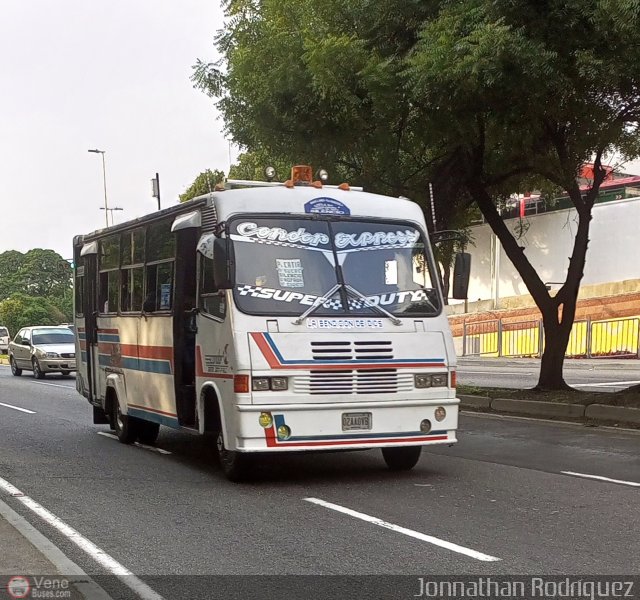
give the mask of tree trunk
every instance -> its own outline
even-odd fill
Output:
[[[564,323],[558,318],[556,310],[556,315],[551,314],[543,315],[544,341],[544,350],[542,356],[538,383],[534,389],[542,391],[568,389],[572,389],[565,381],[563,375],[563,368],[566,350],[571,331],[571,326],[567,327],[566,320]]]

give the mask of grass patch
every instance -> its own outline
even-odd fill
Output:
[[[458,385],[457,389],[458,394],[483,396],[493,398],[500,398],[542,401],[546,402],[587,405],[594,404],[600,404],[614,406],[640,408],[640,389],[637,385],[628,390],[613,393],[582,391],[576,390],[544,392],[528,389],[490,388],[482,388],[475,386]]]

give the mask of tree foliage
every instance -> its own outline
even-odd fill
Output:
[[[217,169],[213,171],[207,169],[199,174],[194,181],[184,193],[179,195],[179,202],[185,202],[201,195],[207,194],[214,191],[216,186],[217,185],[224,182],[225,176],[224,172]]]
[[[437,211],[436,229],[445,229],[471,200],[479,207],[541,310],[545,328],[545,346],[538,388],[564,388],[562,367],[585,263],[593,204],[604,176],[601,156],[615,148],[629,158],[640,156],[638,125],[640,114],[640,4],[633,0],[381,0],[227,0],[228,26],[215,38],[223,60],[218,64],[197,63],[194,82],[216,99],[229,133],[239,145],[286,158],[344,169],[349,177],[373,191],[410,196],[427,207],[429,182],[433,182]],[[575,208],[578,226],[564,284],[552,297],[523,249],[499,216],[495,204],[514,191],[525,191],[533,186],[565,189]],[[594,162],[594,179],[588,191],[580,190],[577,178],[582,163]]]
[[[16,334],[18,330],[23,327],[37,325],[57,325],[61,323],[69,321],[69,316],[56,307],[53,301],[43,298],[37,298],[18,293],[16,293],[7,299],[0,302],[0,323],[8,328],[12,336]]]
[[[23,254],[14,250],[0,254],[0,323],[8,328],[13,335],[21,327],[32,325],[55,325],[73,320],[73,289],[71,265],[53,250],[43,249],[33,249]]]

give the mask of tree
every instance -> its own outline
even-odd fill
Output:
[[[229,179],[235,179],[259,181],[266,181],[265,168],[269,166],[274,167],[276,174],[274,181],[284,181],[288,179],[290,175],[292,165],[288,160],[280,158],[274,158],[267,153],[258,149],[250,152],[241,153],[238,157],[238,162],[230,167]]]
[[[13,250],[0,254],[0,300],[5,299],[16,293],[22,293],[35,297],[56,298],[60,299],[69,294],[72,289],[72,270],[70,264],[53,250],[36,248],[23,254]]]
[[[228,27],[217,36],[217,47],[223,57],[222,66],[199,61],[194,72],[195,83],[216,99],[229,132],[237,143],[249,149],[261,148],[275,155],[318,162],[324,156],[372,190],[412,197],[427,207],[429,181],[434,183],[438,220],[431,228],[443,229],[473,200],[499,239],[541,311],[546,333],[538,389],[564,389],[563,364],[585,262],[592,208],[605,174],[601,156],[614,147],[630,158],[640,155],[637,131],[640,108],[640,5],[634,0],[462,0],[381,0],[375,3],[363,0],[228,0]],[[557,186],[567,192],[576,209],[578,226],[564,284],[553,298],[495,207],[510,192],[534,186]],[[594,179],[587,191],[581,191],[576,179],[583,162],[594,162]]]
[[[212,171],[208,169],[199,174],[194,181],[184,193],[179,195],[179,199],[181,203],[192,199],[198,196],[206,194],[214,191],[217,185],[224,182],[225,176],[224,172],[217,170]]]
[[[262,156],[275,157],[286,165],[307,164],[327,169],[333,182],[347,181],[371,191],[396,196],[407,196],[427,208],[429,201],[429,183],[433,184],[438,223],[429,223],[431,229],[447,229],[449,216],[470,204],[457,179],[449,178],[446,182],[437,175],[441,169],[448,173],[454,165],[433,144],[429,131],[417,122],[418,113],[403,89],[400,70],[417,39],[421,24],[433,10],[420,0],[346,3],[342,0],[262,0],[228,0],[227,5],[228,25],[216,38],[219,52],[224,56],[225,70],[216,63],[197,62],[193,78],[196,85],[215,98],[224,116],[227,131],[238,145]]]
[[[7,327],[13,336],[22,327],[38,325],[57,325],[68,320],[66,315],[61,312],[53,303],[44,298],[38,298],[32,297],[22,294],[16,293],[7,299],[0,302],[0,323]]]

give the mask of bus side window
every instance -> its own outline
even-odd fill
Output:
[[[226,315],[226,301],[224,292],[219,292],[215,289],[213,275],[213,260],[200,255],[200,302],[199,306],[204,313],[212,316],[218,319],[224,319]]]

